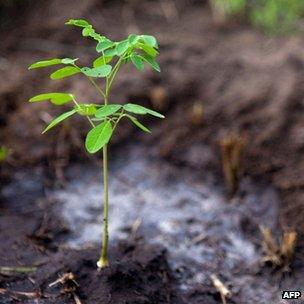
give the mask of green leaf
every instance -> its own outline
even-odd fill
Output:
[[[40,94],[33,97],[28,101],[31,102],[37,102],[49,100],[54,104],[57,105],[61,105],[65,104],[73,99],[73,95],[72,94],[62,93],[43,93],[45,94]]]
[[[54,127],[61,122],[65,120],[77,112],[76,111],[74,108],[73,110],[66,112],[57,117],[53,120],[52,121],[42,133],[44,134],[45,133]]]
[[[134,45],[137,43],[140,37],[138,35],[132,34],[128,36],[128,40],[129,44]]]
[[[83,116],[91,116],[96,114],[97,109],[95,104],[78,104],[75,108],[77,111],[77,113]]]
[[[95,114],[96,119],[97,118],[102,118],[111,115],[115,113],[120,109],[122,108],[122,105],[116,104],[109,104],[111,105],[105,105],[100,108],[100,110],[99,108]]]
[[[71,76],[75,74],[80,73],[80,69],[76,67],[71,66],[67,66],[67,67],[62,68],[54,72],[50,75],[50,78],[54,80],[65,78]]]
[[[104,51],[104,55],[108,57],[112,57],[116,55],[117,55],[117,51],[116,48],[110,48],[112,49],[108,49]]]
[[[108,63],[111,62],[111,61],[113,57],[111,56],[103,56],[103,55],[95,59],[93,63],[93,67],[99,67]]]
[[[86,148],[89,153],[94,153],[98,151],[105,145],[108,143],[112,135],[113,129],[110,121],[105,121],[103,122],[92,129],[90,131],[87,135],[85,143]]]
[[[141,57],[136,54],[132,54],[131,56],[131,60],[134,65],[137,69],[141,71],[142,69],[143,71],[144,66],[143,59],[142,61]]]
[[[102,39],[105,37],[99,34],[94,31],[95,32],[91,34],[90,37],[99,42],[103,40]]]
[[[86,27],[91,25],[85,20],[83,19],[70,19],[69,21],[64,24],[68,25],[72,25],[80,27]]]
[[[56,58],[52,59],[46,60],[36,62],[30,65],[28,69],[33,69],[38,68],[49,67],[47,66],[57,65],[62,63],[61,60],[62,59]]]
[[[131,112],[137,114],[141,114],[141,115],[145,114],[149,114],[156,117],[160,118],[164,118],[165,116],[155,111],[144,107],[140,105],[129,103],[123,106],[123,107],[126,111]]]
[[[83,36],[86,37],[90,37],[99,42],[103,40],[101,39],[103,39],[105,38],[101,35],[95,32],[96,31],[92,28],[91,24],[90,26],[83,28],[82,33]]]
[[[161,71],[159,66],[155,59],[154,58],[150,56],[145,54],[145,55],[140,56],[155,70],[159,72]]]
[[[98,43],[96,47],[96,51],[99,52],[99,53],[104,51],[109,48],[113,47],[114,43],[110,40],[106,39]]]
[[[95,34],[95,30],[93,29],[91,25],[88,26],[83,28],[82,33],[83,36],[86,37],[91,36]]]
[[[159,53],[154,48],[144,44],[140,43],[138,45],[141,50],[142,50],[148,55],[152,57],[156,57]]]
[[[145,132],[150,133],[152,132],[135,118],[135,117],[128,115],[127,117],[140,129]]]
[[[100,40],[101,42],[104,37],[97,33],[95,31],[91,24],[89,24],[86,20],[80,19],[72,19],[65,23],[67,24],[77,26],[83,28],[82,33],[83,36],[86,37],[90,37],[98,41],[99,42]]]
[[[68,58],[63,58],[62,60],[61,58],[61,63],[64,64],[73,64],[76,60],[77,62],[78,58],[74,59]]]
[[[128,49],[129,48],[129,44],[128,40],[124,40],[120,42],[116,45],[116,51],[118,56],[120,56],[125,53]]]
[[[91,68],[85,67],[81,69],[81,72],[90,77],[105,77],[109,75],[111,73],[112,67],[111,65],[103,65],[95,68]]]
[[[152,46],[150,47],[158,48],[158,45],[157,40],[154,36],[148,35],[141,35],[141,37],[147,45]]]

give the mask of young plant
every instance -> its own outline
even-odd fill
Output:
[[[56,106],[61,106],[69,103],[73,103],[72,109],[56,117],[45,129],[43,134],[65,120],[76,114],[86,117],[89,123],[91,128],[86,137],[85,144],[86,150],[90,153],[96,153],[102,149],[103,159],[103,184],[104,188],[103,215],[103,236],[101,253],[97,264],[99,268],[105,267],[109,264],[107,255],[108,241],[108,218],[109,204],[108,181],[108,144],[120,121],[125,118],[129,120],[137,127],[145,132],[150,133],[150,130],[139,121],[135,115],[151,115],[158,118],[165,118],[162,114],[137,104],[129,103],[123,105],[110,103],[109,98],[110,94],[115,78],[121,67],[125,64],[131,63],[141,72],[144,68],[145,64],[149,65],[155,70],[160,72],[160,67],[155,59],[159,53],[157,41],[155,37],[148,35],[129,35],[126,39],[115,42],[95,31],[92,25],[85,20],[79,19],[77,20],[71,19],[66,24],[78,27],[82,29],[82,35],[93,39],[96,43],[96,50],[99,55],[93,62],[91,67],[81,67],[78,63],[78,58],[56,58],[36,62],[29,66],[29,69],[33,69],[54,66],[64,66],[51,73],[50,78],[56,80],[79,74],[85,76],[98,92],[103,103],[80,103],[73,94],[60,92],[44,93],[33,97],[28,101],[33,102],[49,101]],[[101,78],[103,81],[102,85],[97,84]]]

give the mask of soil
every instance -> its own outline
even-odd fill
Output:
[[[249,178],[252,183],[272,188],[278,194],[278,215],[274,215],[277,224],[272,227],[280,237],[282,231],[294,229],[298,232],[299,240],[291,272],[286,282],[276,279],[280,274],[254,267],[247,273],[248,295],[253,293],[256,280],[269,280],[275,287],[251,302],[239,296],[237,289],[230,303],[269,303],[261,297],[276,292],[284,285],[291,288],[301,281],[303,262],[303,209],[304,161],[303,157],[304,139],[302,114],[304,93],[303,88],[303,37],[298,34],[286,37],[270,37],[243,24],[232,23],[219,28],[214,25],[205,1],[176,1],[176,8],[167,11],[153,1],[141,1],[141,5],[132,5],[119,1],[56,1],[45,1],[43,6],[33,1],[28,1],[16,11],[5,7],[0,11],[3,21],[1,25],[0,68],[1,81],[0,86],[0,144],[9,148],[10,153],[6,161],[0,165],[2,186],[8,184],[2,192],[0,202],[0,266],[37,265],[37,272],[30,274],[0,274],[0,303],[74,303],[73,292],[61,293],[60,288],[48,288],[49,284],[66,272],[73,272],[79,287],[74,291],[84,303],[220,303],[220,297],[209,281],[185,293],[181,288],[181,281],[172,265],[170,251],[143,238],[121,243],[118,239],[113,243],[111,251],[114,265],[100,273],[95,273],[96,245],[78,250],[69,247],[67,241],[73,233],[65,218],[61,217],[61,203],[51,198],[48,193],[59,187],[69,187],[70,180],[65,173],[68,164],[77,162],[97,164],[95,158],[88,159],[83,147],[83,140],[87,127],[84,122],[76,120],[46,136],[41,135],[42,126],[57,112],[46,104],[30,106],[24,101],[41,91],[71,90],[81,98],[97,98],[84,81],[77,77],[71,81],[50,83],[46,72],[28,72],[25,67],[35,60],[57,56],[80,57],[86,62],[93,56],[90,41],[80,40],[78,30],[62,27],[66,19],[83,17],[91,20],[95,26],[116,40],[135,30],[153,34],[159,38],[161,49],[160,62],[163,73],[157,74],[147,70],[141,76],[131,68],[122,73],[113,92],[113,98],[120,102],[127,100],[151,106],[166,113],[166,119],[160,122],[144,121],[153,128],[153,135],[148,137],[138,133],[130,126],[121,127],[110,149],[119,155],[127,143],[136,143],[142,147],[142,153],[176,169],[185,168],[203,175],[212,176],[223,192],[224,181],[221,166],[219,142],[228,134],[234,133],[246,138],[242,182]],[[257,240],[254,244],[260,256],[261,252],[257,223],[244,218],[241,224],[247,228],[241,234]],[[218,273],[236,285],[238,274],[223,274],[219,264]],[[242,185],[233,198],[242,201],[244,194]],[[35,292],[27,299],[12,291]],[[217,240],[211,235],[210,246],[217,249]],[[257,202],[257,209],[262,210],[263,205]]]
[[[75,292],[85,303],[171,303],[179,295],[173,292],[175,283],[167,263],[165,249],[157,246],[150,247],[141,242],[120,242],[113,248],[109,248],[111,266],[99,272],[96,271],[96,260],[99,249],[95,246],[88,247],[83,250],[77,250],[63,247],[63,242],[69,232],[67,227],[54,212],[54,202],[45,198],[43,182],[43,177],[39,171],[31,174],[32,180],[25,184],[23,179],[29,173],[25,171],[14,176],[13,187],[8,187],[4,192],[7,201],[1,201],[1,242],[0,257],[1,262],[0,277],[0,303],[34,303],[34,299],[40,303],[73,303],[73,286],[59,284],[51,287],[47,286],[66,273],[72,272],[75,276],[76,285]],[[37,270],[30,274],[19,272],[4,272],[3,267],[13,265],[27,265],[32,268],[37,266]],[[18,188],[18,196],[14,195]],[[10,255],[6,254],[9,247]],[[19,295],[18,292],[25,292]],[[10,200],[12,196],[15,200]]]

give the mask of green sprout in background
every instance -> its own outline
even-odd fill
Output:
[[[8,149],[6,147],[2,146],[0,146],[0,163],[5,161],[7,159],[8,153]]]
[[[266,32],[271,34],[284,33],[296,30],[300,28],[300,22],[304,15],[304,0],[209,0],[215,20],[222,23],[232,18],[247,18],[248,21],[256,27],[262,29]]]
[[[58,124],[76,114],[86,117],[90,124],[91,128],[86,137],[85,144],[86,150],[90,153],[96,153],[102,149],[103,159],[103,183],[104,187],[103,218],[103,236],[101,253],[97,265],[101,269],[109,264],[107,253],[109,235],[108,230],[109,197],[108,188],[108,144],[112,136],[120,121],[124,118],[128,119],[137,127],[145,132],[151,132],[133,115],[143,115],[148,114],[160,118],[165,118],[162,114],[137,104],[129,103],[123,105],[109,103],[109,97],[114,80],[122,65],[132,63],[139,71],[143,71],[145,63],[160,73],[160,67],[155,59],[158,54],[158,44],[155,37],[148,35],[129,35],[128,38],[121,41],[115,42],[102,35],[98,34],[90,24],[86,21],[81,19],[77,20],[71,19],[66,24],[82,28],[82,35],[93,39],[97,42],[96,51],[101,55],[93,61],[92,67],[81,67],[76,63],[78,59],[65,58],[61,59],[58,58],[40,61],[30,65],[29,69],[33,69],[60,65],[64,66],[50,74],[50,78],[54,80],[62,79],[73,75],[80,74],[84,75],[96,89],[104,104],[88,103],[80,103],[73,94],[60,92],[52,93],[45,93],[33,97],[28,101],[33,102],[49,101],[56,106],[60,106],[70,102],[74,103],[72,109],[55,118],[45,129],[43,133],[47,132]],[[97,82],[99,78],[103,79],[103,85],[99,86]]]
[[[304,0],[257,0],[252,2],[251,9],[249,15],[251,22],[254,26],[262,28],[269,33],[284,33],[292,31],[299,29],[299,24],[300,20],[304,15]]]

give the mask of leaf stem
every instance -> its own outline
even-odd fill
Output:
[[[102,97],[105,98],[105,94],[102,90],[96,83],[93,79],[93,78],[84,74],[95,88]],[[81,70],[80,67],[78,67],[74,62],[73,64],[74,66],[80,70]]]
[[[103,98],[105,99],[106,97],[105,93],[104,93],[92,78],[92,77],[87,76],[87,77],[92,84]]]
[[[116,121],[113,128],[113,133],[116,128],[119,122],[123,117],[127,117],[128,115],[123,113],[123,110],[120,114],[120,115]]]

